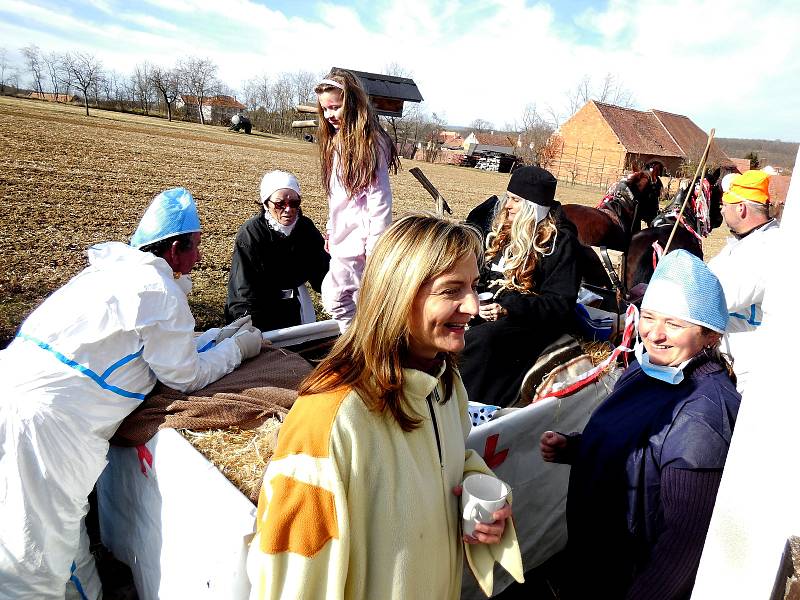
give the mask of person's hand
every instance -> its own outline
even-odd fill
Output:
[[[540,450],[543,460],[547,462],[554,462],[560,451],[567,447],[568,440],[564,435],[551,431],[545,431],[540,438]]]
[[[235,320],[231,323],[221,328],[215,339],[215,346],[225,339],[232,337],[243,327],[252,326],[252,322],[251,315],[248,314]]]
[[[512,516],[512,509],[510,503],[506,505],[492,514],[493,522],[489,523],[476,523],[473,536],[467,535],[463,535],[463,542],[470,544],[496,544],[500,542],[505,529],[506,520]],[[458,485],[453,488],[453,493],[459,498],[462,494],[462,486]]]
[[[242,360],[244,360],[255,357],[261,352],[262,346],[262,335],[260,330],[252,326],[246,326],[241,328],[238,332],[234,334],[232,338],[239,348],[242,355]]]
[[[492,303],[479,306],[479,316],[487,321],[495,321],[507,314],[507,311],[504,307],[497,303]]]

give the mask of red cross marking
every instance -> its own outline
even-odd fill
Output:
[[[489,468],[494,469],[503,463],[508,456],[509,450],[505,449],[495,453],[498,444],[499,434],[492,434],[486,440],[483,458]]]

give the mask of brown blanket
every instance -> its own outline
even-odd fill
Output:
[[[206,387],[187,395],[159,383],[138,408],[124,420],[111,440],[112,444],[123,446],[136,446],[146,443],[162,428],[183,428],[197,430],[225,428],[235,426],[244,429],[256,428],[271,416],[285,415],[296,399],[299,383],[313,369],[307,361],[295,353],[281,349],[266,347],[259,356],[242,364],[238,369]]]

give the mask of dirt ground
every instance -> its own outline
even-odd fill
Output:
[[[94,243],[113,240],[128,241],[148,203],[159,192],[172,186],[186,186],[196,198],[203,227],[202,260],[193,273],[194,289],[190,302],[200,330],[221,323],[233,240],[239,225],[255,212],[260,178],[266,170],[279,169],[295,172],[302,186],[304,212],[322,229],[327,209],[320,181],[316,144],[259,133],[248,136],[216,127],[96,110],[87,118],[82,108],[28,100],[0,98],[0,260],[0,348],[5,346],[22,321],[45,297],[86,266],[86,249]],[[404,161],[402,171],[392,178],[395,217],[409,211],[434,208],[430,197],[407,170],[419,165],[461,219],[482,200],[505,189],[509,175],[453,166]],[[604,193],[596,188],[560,183],[557,195],[561,202],[594,205]],[[706,242],[707,258],[717,253],[725,236],[724,226]]]

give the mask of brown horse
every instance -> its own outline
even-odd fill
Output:
[[[626,179],[612,186],[598,206],[594,208],[575,204],[566,204],[562,206],[564,213],[577,228],[580,242],[588,246],[602,246],[621,251],[626,251],[631,235],[640,230],[640,220],[648,222],[655,217],[658,210],[658,197],[650,191],[654,186],[648,173],[644,171],[634,173]]]
[[[703,259],[702,239],[712,230],[720,226],[723,221],[721,210],[722,190],[719,184],[720,168],[706,174],[703,181],[695,187],[680,224],[677,228],[669,250],[684,249]],[[626,287],[628,291],[639,283],[647,283],[652,275],[660,253],[665,247],[676,220],[675,214],[679,211],[688,189],[679,191],[674,199],[653,221],[650,227],[635,234],[631,239],[626,257]],[[702,193],[702,199],[707,205],[705,212],[693,209],[698,198],[698,193]]]

